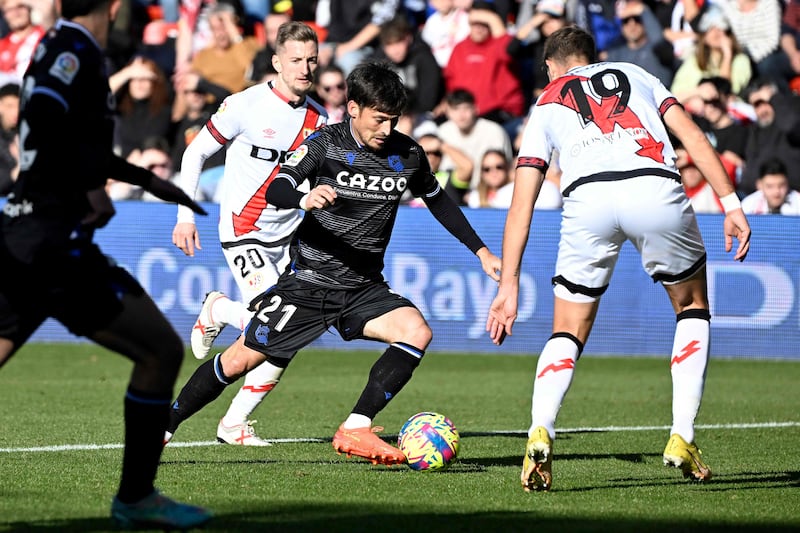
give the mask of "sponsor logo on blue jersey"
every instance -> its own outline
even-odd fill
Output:
[[[368,191],[388,193],[395,192],[403,192],[407,188],[408,182],[407,178],[403,177],[375,176],[358,173],[351,174],[347,171],[341,171],[336,176],[336,184],[346,187]]]
[[[405,168],[399,155],[390,155],[387,159],[389,166],[394,170],[398,172],[402,171]]]

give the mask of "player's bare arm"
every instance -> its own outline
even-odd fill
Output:
[[[493,342],[497,345],[501,345],[507,335],[511,335],[513,324],[517,316],[520,269],[524,250],[527,243],[533,212],[533,208],[544,178],[544,173],[534,167],[518,167],[516,173],[515,186],[511,205],[508,212],[503,239],[501,272],[498,293],[491,305],[486,328]]]
[[[733,247],[733,238],[737,239],[738,245],[733,259],[737,261],[743,261],[748,253],[751,231],[733,187],[716,152],[703,132],[680,106],[673,105],[664,113],[664,120],[667,125],[681,142],[697,166],[722,202],[726,215],[723,226],[725,238],[725,251],[730,252]]]
[[[225,145],[209,131],[208,126],[204,126],[196,137],[187,147],[182,156],[180,177],[178,183],[181,189],[190,197],[196,198],[200,174],[206,160],[220,150]],[[196,250],[202,250],[200,238],[192,213],[179,207],[178,212],[178,221],[173,229],[172,240],[173,244],[181,250],[186,256],[193,257]]]

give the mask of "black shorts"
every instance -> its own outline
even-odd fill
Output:
[[[337,289],[325,288],[299,281],[292,275],[284,274],[275,286],[268,290],[255,304],[257,312],[245,330],[244,345],[269,357],[291,359],[298,351],[318,338],[331,327],[335,328],[344,340],[365,339],[363,328],[368,321],[401,307],[415,307],[411,301],[393,292],[386,282],[376,282],[357,289]]]
[[[121,299],[124,294],[142,295],[144,291],[137,281],[124,269],[118,266],[93,243],[83,242],[62,253],[51,255],[47,261],[35,261],[31,264],[21,263],[10,257],[0,244],[0,258],[3,262],[3,278],[0,282],[0,336],[12,340],[16,346],[22,345],[47,317],[54,317],[75,335],[87,336],[108,326],[124,308]]]

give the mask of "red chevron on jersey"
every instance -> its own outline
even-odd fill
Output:
[[[659,163],[664,163],[663,149],[664,143],[655,140],[636,114],[628,107],[626,90],[622,89],[599,96],[599,103],[593,93],[590,96],[584,88],[585,84],[597,86],[598,81],[593,78],[572,75],[559,78],[542,95],[536,105],[543,105],[551,103],[562,105],[578,113],[582,118],[585,126],[593,124],[605,135],[612,135],[618,126],[632,136],[641,148],[636,153],[640,156],[649,158]],[[604,75],[614,75],[615,70],[610,68]]]
[[[267,189],[279,171],[280,165],[275,165],[263,183],[250,198],[239,213],[232,213],[234,236],[239,237],[249,232],[261,230],[256,224],[259,219],[263,210],[267,207],[266,194]],[[314,107],[307,107],[303,123],[292,143],[287,155],[293,151],[316,129],[320,115]]]
[[[546,366],[537,376],[538,379],[542,377],[549,372],[555,373],[564,370],[568,370],[573,369],[575,365],[575,361],[570,358],[562,359],[556,363],[552,363]]]
[[[682,348],[680,355],[673,356],[671,360],[670,367],[676,364],[679,364],[685,360],[692,355],[700,350],[700,342],[695,339]]]

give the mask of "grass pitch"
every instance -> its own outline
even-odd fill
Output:
[[[520,487],[519,476],[529,417],[535,357],[429,353],[409,384],[376,420],[392,436],[410,415],[425,410],[443,412],[457,424],[462,437],[460,460],[445,472],[420,473],[404,467],[385,468],[335,454],[329,440],[359,395],[378,351],[353,353],[309,351],[300,354],[275,390],[255,413],[259,434],[278,441],[269,449],[213,445],[216,425],[237,388],[231,386],[221,398],[186,422],[163,453],[157,484],[167,495],[211,508],[217,514],[206,531],[383,531],[648,531],[800,531],[800,390],[800,362],[711,360],[704,402],[698,421],[697,440],[715,476],[705,486],[684,481],[678,470],[662,466],[661,454],[668,437],[671,389],[667,358],[582,358],[559,419],[552,492],[525,494]],[[122,432],[122,399],[131,365],[122,358],[90,344],[30,344],[0,371],[0,531],[112,531],[108,509],[119,478]],[[199,363],[187,355],[178,387],[183,385]]]

